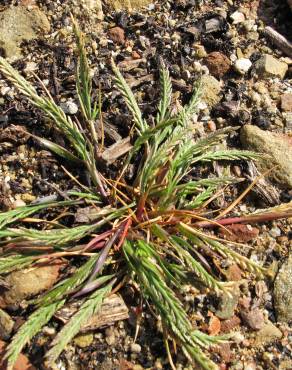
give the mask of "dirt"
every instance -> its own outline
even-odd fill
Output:
[[[291,146],[291,92],[292,61],[265,37],[264,26],[270,25],[291,41],[292,13],[286,1],[266,0],[241,1],[201,0],[160,1],[135,10],[113,11],[108,2],[103,5],[103,16],[81,5],[79,0],[54,1],[38,0],[37,4],[48,19],[51,28],[47,35],[24,41],[21,46],[23,56],[13,65],[41,90],[40,85],[31,70],[38,75],[58,103],[77,103],[74,77],[76,62],[70,16],[71,11],[86,32],[87,49],[91,62],[96,100],[101,87],[103,117],[106,127],[106,146],[127,138],[132,125],[129,113],[113,85],[110,57],[114,56],[128,82],[132,87],[145,117],[151,117],[155,112],[159,96],[158,81],[158,68],[161,57],[169,69],[173,81],[174,91],[173,105],[175,109],[190,98],[194,83],[201,77],[210,87],[203,91],[204,95],[196,121],[199,136],[226,126],[239,127],[226,146],[241,149],[240,128],[246,125],[252,125],[271,133],[281,134]],[[182,301],[197,327],[212,334],[238,332],[230,344],[210,351],[210,356],[222,370],[291,369],[291,333],[289,322],[278,321],[273,303],[273,285],[275,274],[268,281],[256,280],[236,266],[231,268],[226,261],[231,276],[238,281],[238,290],[232,300],[218,297],[187,287]],[[67,141],[56,132],[53,126],[0,76],[0,209],[3,211],[36,199],[72,189],[76,184],[64,173],[63,166],[86,183],[86,176],[82,170],[61,160],[41,147],[33,138],[24,133],[23,129],[33,134],[49,138],[63,146]],[[160,324],[154,320],[148,306],[144,304],[141,322],[138,322],[136,293],[131,286],[126,286],[121,293],[129,309],[129,319],[118,321],[113,325],[95,330],[81,342],[72,342],[63,353],[58,364],[58,369],[170,369],[164,347]],[[263,223],[251,226],[230,227],[236,241],[246,243],[237,247],[241,253],[260,263],[280,268],[288,258],[291,234],[291,219]],[[292,192],[284,182],[279,189],[276,182],[265,180],[254,187],[234,211],[234,216],[273,206],[278,203],[287,204],[292,200]],[[42,357],[48,348],[51,338],[61,327],[60,320],[54,318],[48,325],[49,329],[38,334],[23,352],[32,364],[30,368],[45,369]],[[225,192],[212,203],[212,208],[228,206],[257,176],[250,164],[239,162],[229,168],[230,173],[245,180]],[[267,53],[285,65],[285,76],[256,75],[255,63]],[[15,322],[15,330],[28,316],[25,305],[5,309]],[[179,351],[173,355],[177,369],[198,369],[188,363]],[[243,75],[234,68],[235,61],[244,58],[253,64]],[[120,159],[111,162],[107,159],[106,175],[113,177],[121,165]],[[0,11],[4,11],[11,5],[31,6],[34,2],[3,0],[0,5]],[[54,211],[48,214],[43,211],[37,217],[53,219]],[[136,343],[133,342],[138,323],[139,329]],[[290,97],[281,103],[283,93]],[[222,168],[218,167],[212,170],[222,174]],[[70,221],[73,215],[68,215],[66,220]]]

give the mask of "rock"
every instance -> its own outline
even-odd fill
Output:
[[[224,293],[220,298],[219,307],[215,314],[221,319],[228,319],[232,317],[237,306],[240,294],[239,289],[237,288],[230,294],[232,294],[231,296]]]
[[[14,322],[10,316],[4,311],[1,308],[0,310],[0,338],[4,340],[8,340],[12,331],[14,326]]]
[[[250,327],[252,329],[256,330],[260,330],[264,325],[264,316],[262,310],[255,308],[255,309],[248,311],[241,311],[241,317],[244,323]]]
[[[257,346],[268,344],[272,342],[277,339],[281,339],[282,337],[282,333],[273,323],[269,322],[265,324],[264,325],[261,330],[258,331],[255,340],[254,344]]]
[[[124,30],[120,27],[112,27],[108,32],[109,37],[113,42],[117,44],[122,45],[125,43],[125,34]]]
[[[83,348],[89,347],[92,343],[94,339],[94,337],[92,333],[88,333],[90,334],[81,334],[76,337],[75,336],[74,342],[78,347]]]
[[[287,93],[281,96],[281,107],[282,111],[287,112],[292,112],[292,93]]]
[[[132,353],[140,353],[141,351],[141,346],[137,343],[132,343],[130,347]]]
[[[204,75],[201,79],[201,84],[202,88],[201,95],[201,100],[206,103],[209,107],[211,107],[217,104],[221,99],[220,94],[221,88],[220,83],[215,77],[208,75]]]
[[[220,229],[219,233],[220,235],[228,240],[237,242],[241,243],[242,242],[248,242],[252,240],[257,237],[259,233],[259,229],[256,228],[249,225],[241,224],[234,224],[226,226],[226,229]]]
[[[273,168],[273,170],[267,175],[272,179],[284,187],[292,188],[292,140],[288,136],[280,134],[276,134],[266,131],[264,131],[257,127],[252,125],[246,125],[241,129],[240,138],[244,147],[267,156],[257,163],[263,172]]]
[[[66,115],[67,114],[73,115],[76,114],[78,112],[78,108],[77,104],[70,100],[68,100],[68,101],[60,103],[60,106]]]
[[[286,73],[288,69],[288,65],[285,63],[280,61],[271,55],[265,54],[255,63],[254,70],[257,74],[258,76],[263,77],[278,77],[282,79],[284,78]]]
[[[221,321],[221,333],[228,333],[232,331],[236,326],[240,325],[241,321],[239,317],[237,316],[233,316],[229,319]]]
[[[15,200],[12,204],[12,208],[15,209],[21,207],[26,206],[26,204],[23,200],[19,199]]]
[[[0,303],[4,306],[9,305],[13,305],[19,303],[26,298],[30,297],[39,293],[40,292],[51,288],[59,277],[59,272],[62,267],[64,267],[64,262],[56,260],[52,264],[47,266],[30,268],[20,271],[16,271],[11,273],[5,277],[5,283],[11,288],[3,293],[1,297]]]
[[[241,280],[242,276],[242,271],[237,264],[232,264],[234,265],[229,266],[226,272],[226,274],[228,281],[237,281]]]
[[[152,1],[154,0],[106,0],[109,6],[115,10],[131,10],[138,9],[142,7],[146,6],[154,2]]]
[[[252,63],[249,59],[245,58],[240,58],[235,61],[234,66],[235,71],[243,75],[248,72],[252,65]]]
[[[23,41],[28,41],[37,38],[39,33],[48,33],[50,29],[50,24],[45,14],[36,6],[29,10],[26,6],[11,6],[0,13],[0,46],[4,51],[5,57],[11,62],[18,60],[22,57],[20,45]]]
[[[292,320],[292,255],[291,253],[288,259],[282,266],[277,275],[274,286],[274,290],[273,294],[274,300],[274,304],[277,317],[277,320],[283,322],[288,322]]]
[[[97,19],[102,20],[103,20],[103,13],[101,0],[81,0],[81,1],[86,8],[92,13],[92,10],[95,14],[93,15],[96,15]]]
[[[232,19],[232,23],[234,24],[238,24],[243,22],[245,21],[245,17],[244,14],[238,11],[235,11],[235,12],[231,14],[230,18]]]
[[[206,63],[211,74],[218,78],[220,78],[224,76],[230,69],[231,63],[228,57],[222,53],[218,52],[211,52],[206,59]]]
[[[208,333],[211,335],[215,335],[219,334],[219,333],[221,329],[221,321],[214,315],[212,315],[212,316],[209,323],[208,328]]]
[[[21,353],[18,357],[16,362],[13,368],[13,370],[36,370],[36,368],[31,364],[27,358],[27,357],[22,354]],[[6,362],[4,359],[4,358],[6,343],[0,340],[0,370],[7,370],[7,367]]]

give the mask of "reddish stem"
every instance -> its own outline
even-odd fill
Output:
[[[119,250],[123,243],[128,233],[128,231],[130,227],[132,224],[132,218],[129,218],[125,223],[125,225],[123,231],[121,235],[120,240],[118,244],[115,249],[118,250]]]
[[[216,220],[216,223],[222,225],[228,225],[238,223],[250,223],[265,222],[279,219],[283,218],[287,218],[292,216],[292,212],[271,212],[271,213],[255,215],[250,216],[236,217],[227,218],[219,220]],[[216,224],[207,222],[208,221],[204,221],[202,222],[197,222],[195,225],[198,227],[211,228],[216,226]]]

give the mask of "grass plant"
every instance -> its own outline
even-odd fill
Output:
[[[0,259],[0,273],[4,275],[16,269],[36,266],[63,252],[66,259],[70,257],[70,252],[74,251],[74,259],[78,253],[90,252],[85,263],[70,276],[58,282],[53,289],[30,302],[36,309],[11,340],[6,353],[8,370],[12,369],[19,353],[32,338],[66,302],[81,299],[82,303],[79,310],[57,335],[45,356],[48,366],[53,366],[64,348],[78,332],[87,319],[100,308],[104,298],[123,281],[136,282],[145,301],[149,302],[155,314],[161,318],[167,349],[169,337],[178,344],[189,360],[198,363],[204,369],[217,369],[217,365],[207,356],[208,348],[224,341],[226,337],[209,335],[194,329],[180,298],[185,285],[200,281],[202,289],[208,289],[218,294],[231,293],[235,283],[221,280],[213,268],[209,251],[213,251],[216,258],[226,258],[257,275],[263,275],[266,270],[235,251],[231,243],[220,239],[198,225],[202,222],[219,226],[218,221],[207,216],[206,204],[224,187],[237,181],[231,177],[190,179],[191,170],[204,164],[217,161],[250,160],[258,157],[249,151],[218,149],[218,144],[237,128],[225,128],[199,139],[195,139],[195,125],[192,120],[200,99],[200,87],[196,85],[194,93],[188,104],[176,114],[171,114],[172,86],[168,70],[162,65],[160,73],[161,97],[154,125],[145,120],[133,93],[113,61],[112,65],[116,85],[133,117],[135,132],[133,136],[133,147],[124,161],[124,167],[115,179],[107,179],[97,167],[98,154],[102,147],[98,139],[96,121],[100,114],[99,105],[92,101],[92,81],[83,36],[77,24],[73,19],[74,31],[76,36],[78,61],[76,73],[76,86],[82,117],[75,120],[66,115],[44,88],[44,96],[39,96],[34,87],[25,79],[4,59],[0,57],[0,71],[30,102],[56,123],[56,128],[67,140],[69,144],[67,148],[60,147],[46,139],[41,142],[56,154],[68,160],[78,160],[92,180],[92,187],[82,193],[71,192],[69,199],[28,206],[0,213],[0,238],[4,253]],[[57,210],[65,206],[82,207],[89,200],[98,204],[101,209],[94,222],[80,226],[73,224],[47,230],[37,230],[31,227],[24,227],[22,220],[44,209],[53,208]],[[24,243],[34,246],[39,244],[53,247],[50,252],[34,249],[23,252],[17,247]],[[132,163],[137,168],[134,180],[128,181],[124,176],[127,166]],[[142,154],[140,163],[135,162],[136,153]],[[83,246],[75,249],[81,241]],[[170,356],[170,364],[174,366]]]

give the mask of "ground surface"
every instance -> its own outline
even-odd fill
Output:
[[[180,104],[189,99],[194,82],[202,75],[208,89],[204,90],[200,111],[196,118],[199,135],[227,126],[239,126],[238,133],[230,139],[229,146],[240,148],[245,144],[240,141],[240,128],[249,123],[267,132],[280,133],[283,141],[289,141],[290,149],[287,153],[287,162],[291,161],[292,62],[285,53],[272,45],[263,30],[268,24],[292,41],[292,13],[285,1],[268,0],[240,1],[199,1],[191,0],[161,1],[142,10],[113,12],[104,5],[104,19],[80,5],[81,0],[51,1],[42,0],[36,2],[48,20],[51,29],[37,39],[22,43],[22,57],[13,65],[39,86],[31,71],[35,72],[46,85],[55,99],[64,106],[75,109],[76,95],[74,80],[75,62],[70,16],[71,11],[87,34],[88,48],[96,90],[101,85],[104,119],[108,126],[106,146],[128,135],[131,125],[130,117],[113,85],[109,58],[114,57],[135,92],[141,108],[147,118],[153,114],[159,97],[157,86],[159,59],[163,59],[170,71],[174,86],[173,109],[179,109]],[[211,356],[223,369],[243,370],[264,369],[291,369],[291,345],[289,341],[289,313],[283,314],[280,321],[273,303],[274,296],[273,281],[257,281],[244,273],[236,266],[230,266],[228,279],[244,279],[232,301],[217,300],[210,295],[187,289],[183,300],[198,327],[213,334],[236,330],[238,334],[235,341],[212,351]],[[62,170],[63,162],[38,146],[36,142],[20,131],[17,126],[25,127],[29,132],[51,138],[63,146],[65,140],[54,132],[54,128],[13,89],[0,77],[0,208],[4,210],[59,191],[66,191],[75,185]],[[60,361],[60,369],[169,369],[160,330],[146,305],[137,340],[133,346],[136,324],[132,311],[129,319],[79,338],[67,348]],[[247,247],[240,252],[262,263],[276,262],[279,268],[288,258],[292,219],[256,225],[257,229],[248,227],[236,231],[237,241],[247,242]],[[237,210],[238,214],[291,201],[291,183],[286,179],[277,183],[273,178],[252,190]],[[55,320],[26,348],[25,353],[36,368],[43,369],[42,357],[51,338],[59,328],[59,322]],[[211,206],[224,207],[256,176],[250,164],[238,163],[229,170],[236,176],[246,178],[246,182],[226,193]],[[263,73],[256,64],[266,54],[272,55],[279,64],[271,73],[267,66]],[[25,310],[18,307],[4,307],[18,327],[27,316]],[[12,4],[32,7],[33,1],[15,1],[3,0],[0,5],[0,11],[4,11]],[[178,370],[197,368],[187,365],[182,355],[173,355]],[[130,309],[134,309],[133,292],[129,286],[122,294]],[[107,169],[108,176],[114,175],[120,166],[118,160]],[[243,71],[236,67],[236,61],[244,59],[249,67]],[[291,276],[282,274],[289,291],[291,287]],[[85,175],[65,163],[68,169],[81,178]],[[220,174],[222,170],[219,166],[213,170]],[[283,95],[290,95],[287,99],[283,102]]]

